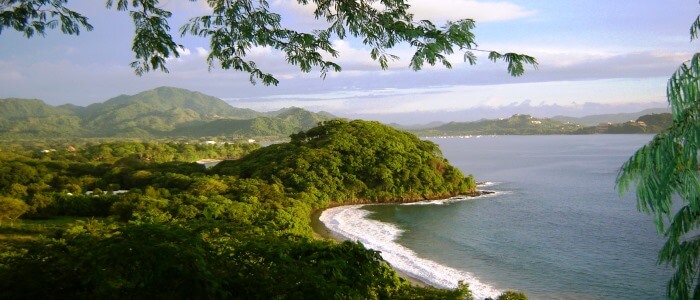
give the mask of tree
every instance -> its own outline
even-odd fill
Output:
[[[512,291],[506,291],[498,296],[496,300],[526,300],[528,299],[526,295],[524,293]]]
[[[658,231],[663,233],[667,240],[659,253],[659,262],[668,264],[675,268],[675,273],[667,284],[667,296],[671,299],[700,299],[700,238],[696,230],[700,225],[700,184],[698,176],[698,155],[700,148],[700,94],[700,53],[696,53],[690,60],[683,63],[668,81],[667,92],[668,101],[672,108],[673,122],[670,128],[655,136],[651,142],[641,148],[623,165],[617,178],[617,188],[622,192],[628,191],[633,183],[636,187],[636,194],[639,210],[653,215]],[[700,32],[700,15],[690,28],[691,40],[697,39]],[[682,207],[677,211],[673,205],[673,198],[682,200]]]
[[[5,197],[0,197],[0,225],[2,225],[2,220],[5,219],[9,220],[11,226],[14,226],[14,222],[22,215],[29,210],[29,206],[23,201],[18,199]]]
[[[507,62],[507,72],[514,76],[522,76],[526,64],[537,68],[537,60],[530,56],[514,53],[502,53],[478,48],[472,31],[476,21],[469,19],[450,21],[439,27],[429,20],[416,21],[408,11],[410,5],[404,0],[296,0],[301,5],[315,5],[314,16],[327,23],[328,27],[306,33],[283,27],[281,22],[282,16],[270,10],[267,0],[206,0],[212,10],[211,14],[193,18],[180,28],[180,34],[209,38],[211,51],[207,58],[210,68],[216,64],[223,69],[231,69],[248,73],[253,84],[259,80],[266,85],[277,85],[279,81],[274,76],[259,69],[254,61],[244,59],[253,47],[268,47],[283,52],[288,63],[297,66],[304,72],[310,72],[314,68],[320,68],[321,78],[331,71],[341,71],[341,66],[325,58],[324,53],[336,58],[339,52],[332,47],[331,39],[353,37],[361,39],[363,43],[371,48],[370,56],[384,69],[388,68],[388,62],[398,58],[387,50],[405,42],[416,49],[409,63],[413,70],[420,70],[426,63],[430,65],[441,64],[448,68],[453,67],[446,57],[457,50],[463,53],[464,61],[474,65],[477,59],[475,52],[487,52],[489,60]],[[166,58],[179,57],[183,47],[174,41],[168,21],[172,13],[162,8],[159,0],[106,0],[106,8],[115,8],[119,11],[128,11],[134,23],[134,37],[132,47],[136,60],[130,64],[138,75],[154,70],[160,70],[167,73]],[[10,28],[23,33],[28,38],[38,34],[44,36],[47,30],[59,27],[64,34],[77,35],[83,30],[92,30],[87,17],[68,8],[68,0],[0,0],[0,35],[4,28]]]

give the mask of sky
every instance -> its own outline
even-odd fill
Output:
[[[639,0],[635,1],[581,0],[408,0],[416,20],[428,19],[440,25],[449,20],[468,18],[476,20],[476,41],[480,49],[523,53],[536,57],[539,62],[539,69],[527,69],[526,74],[515,78],[507,75],[505,63],[494,63],[482,56],[474,67],[462,61],[461,54],[450,58],[454,68],[431,67],[415,72],[408,67],[412,49],[406,44],[388,51],[399,56],[400,60],[391,62],[388,70],[383,70],[369,57],[369,48],[356,39],[332,40],[340,55],[336,61],[344,70],[321,79],[318,70],[306,73],[286,64],[282,55],[272,49],[254,48],[249,58],[281,80],[278,86],[251,85],[247,74],[216,68],[210,70],[205,60],[210,50],[208,41],[200,38],[179,36],[177,30],[190,18],[208,13],[207,1],[161,0],[162,6],[173,13],[170,23],[176,42],[184,46],[181,57],[167,61],[171,73],[150,72],[139,78],[128,65],[135,59],[131,49],[133,26],[128,14],[106,9],[103,1],[69,0],[67,6],[86,15],[95,30],[68,37],[57,30],[49,30],[45,37],[36,36],[29,39],[7,28],[0,33],[0,98],[38,98],[51,105],[70,103],[83,106],[125,94],[130,95],[161,86],[179,87],[218,97],[237,107],[268,111],[294,106],[316,111],[327,111],[339,116],[411,124],[418,124],[436,121],[465,121],[508,116],[519,111],[541,117],[557,115],[579,116],[602,113],[632,112],[654,107],[666,107],[665,87],[668,77],[697,51],[697,44],[690,41],[688,29],[700,12],[700,6],[696,0]],[[272,10],[280,14],[286,27],[309,30],[324,25],[312,17],[312,7],[302,6],[291,0],[270,0]]]

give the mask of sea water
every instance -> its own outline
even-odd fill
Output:
[[[614,186],[615,178],[621,165],[637,149],[652,139],[651,135],[587,135],[583,136],[504,136],[463,139],[458,138],[434,139],[450,162],[467,174],[474,174],[477,180],[485,182],[479,189],[496,191],[491,195],[473,198],[459,198],[415,203],[411,205],[374,205],[338,207],[325,211],[320,217],[329,229],[346,238],[361,241],[366,247],[380,251],[382,255],[393,267],[425,282],[440,287],[455,287],[460,280],[469,284],[477,300],[495,296],[507,289],[522,291],[532,299],[664,299],[665,285],[671,274],[670,268],[657,265],[657,254],[664,241],[657,233],[651,217],[637,211],[633,191],[620,197]]]

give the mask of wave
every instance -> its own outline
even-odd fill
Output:
[[[502,183],[503,182],[493,182],[488,181],[484,182],[477,182],[476,186],[477,185],[479,187],[488,187],[498,185]]]
[[[496,288],[480,281],[471,273],[451,268],[430,260],[419,257],[415,252],[397,243],[396,240],[403,234],[403,230],[392,224],[366,219],[371,212],[361,209],[363,205],[355,205],[331,208],[324,211],[319,218],[329,230],[343,238],[363,243],[366,248],[380,251],[381,255],[393,268],[433,286],[444,288],[456,288],[460,280],[468,284],[476,300],[491,297],[495,299],[500,293]]]
[[[404,203],[399,205],[404,205],[408,206],[413,205],[442,205],[471,200],[496,196],[513,193],[509,191],[490,191],[490,193],[477,196],[473,197],[467,196],[459,196],[453,197],[446,199],[432,200],[428,200],[416,202]]]

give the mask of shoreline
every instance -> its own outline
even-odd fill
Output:
[[[325,210],[336,206],[330,206],[328,207],[314,210],[310,215],[311,219],[311,225],[313,232],[313,237],[317,239],[330,239],[336,242],[341,243],[348,240],[334,233],[326,227],[324,223],[320,221],[319,217]],[[410,282],[411,284],[423,287],[432,287],[439,288],[412,276],[409,275],[395,268],[385,261],[397,274],[400,277]]]
[[[321,214],[327,209],[340,206],[353,205],[399,204],[410,203],[433,200],[434,199],[423,199],[412,201],[401,201],[403,200],[377,203],[334,203],[326,207],[313,210],[310,215],[310,225],[312,229],[314,238],[319,239],[330,239],[336,242],[341,243],[347,240],[349,240],[331,231],[320,219]],[[398,275],[400,277],[408,281],[412,284],[424,287],[429,287],[440,288],[408,274],[397,269],[387,262],[387,263]],[[491,191],[479,191],[466,195],[460,195],[471,198],[496,193]],[[439,198],[443,200],[447,198]]]

